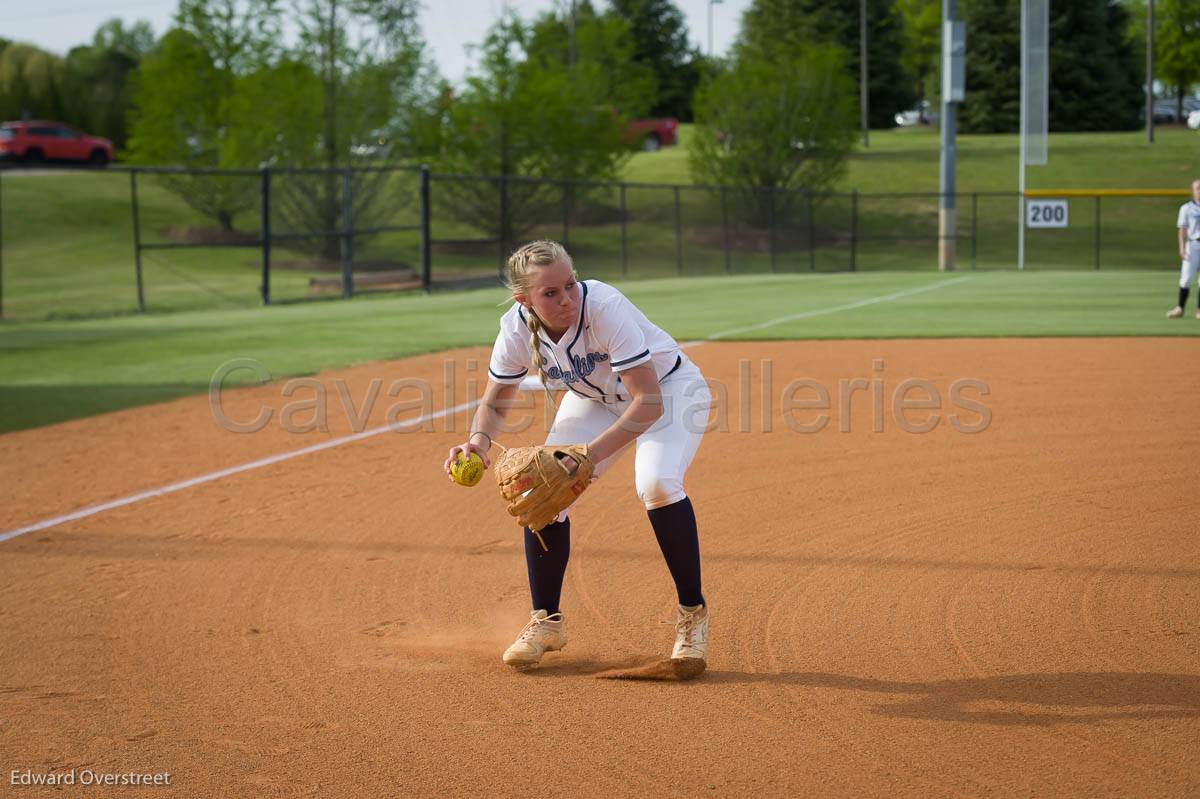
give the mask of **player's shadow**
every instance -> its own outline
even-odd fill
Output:
[[[888,717],[1010,725],[1100,724],[1110,720],[1185,718],[1200,716],[1200,675],[1182,674],[1103,672],[1080,672],[1017,674],[930,681],[894,681],[815,672],[755,673],[711,670],[698,682],[709,685],[736,684],[768,684],[875,694],[882,700],[872,711]]]

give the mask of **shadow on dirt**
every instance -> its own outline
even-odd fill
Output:
[[[888,702],[875,706],[875,712],[889,717],[1011,725],[1090,724],[1114,720],[1184,718],[1200,716],[1200,675],[1148,673],[1080,672],[1005,675],[924,682],[889,681],[824,673],[753,673],[730,671],[709,671],[703,683],[710,685],[731,684],[767,684],[876,693],[887,696]]]

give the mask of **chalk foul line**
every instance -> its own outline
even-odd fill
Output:
[[[971,276],[962,276],[901,291],[835,306],[810,310],[773,319],[752,325],[735,328],[719,332],[708,337],[703,341],[714,341],[733,335],[758,330],[788,322],[827,315],[874,305],[947,287],[968,280]]]
[[[479,401],[472,401],[397,424],[383,425],[353,434],[326,441],[296,450],[271,456],[190,479],[89,507],[64,515],[45,520],[0,534],[0,543],[24,534],[38,531],[153,498],[166,495],[229,476],[275,464],[298,457],[369,438],[390,431],[401,431],[409,427],[417,427],[430,421],[470,409],[477,405]]]

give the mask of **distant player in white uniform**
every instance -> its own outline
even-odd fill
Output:
[[[523,379],[532,371],[546,387],[566,388],[546,444],[586,444],[600,476],[628,444],[635,444],[635,483],[676,588],[678,603],[673,661],[707,658],[708,609],[701,591],[700,554],[695,514],[684,488],[684,478],[707,426],[711,396],[705,378],[672,337],[654,324],[616,288],[595,280],[579,281],[569,254],[558,242],[534,241],[518,249],[509,259],[506,282],[515,302],[502,317],[489,366],[489,378],[465,443],[451,449],[445,465],[447,472],[460,453],[477,452],[490,467],[488,453],[503,416]],[[503,656],[504,663],[522,670],[538,663],[545,652],[561,649],[568,640],[559,601],[570,549],[570,519],[567,511],[539,532],[547,547],[526,527],[524,544],[533,611],[530,620]]]
[[[1200,271],[1200,180],[1196,180],[1191,183],[1192,199],[1180,207],[1177,224],[1178,232],[1179,255],[1182,262],[1177,306],[1167,313],[1168,319],[1180,318],[1184,316],[1191,285],[1195,282]],[[1200,319],[1200,290],[1198,290],[1198,306],[1195,313],[1196,319]]]

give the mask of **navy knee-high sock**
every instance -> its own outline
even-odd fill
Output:
[[[697,525],[693,507],[689,499],[685,497],[682,501],[648,511],[648,515],[664,558],[675,583],[680,604],[690,606],[705,604],[701,589],[701,569]]]
[[[524,529],[524,544],[533,610],[543,609],[552,614],[559,612],[560,595],[570,552],[570,518],[562,522],[555,522],[543,528],[540,533],[549,550],[545,551],[529,528]]]
[[[1178,306],[1185,309],[1190,291],[1190,287],[1182,287],[1179,289],[1178,302]]]

